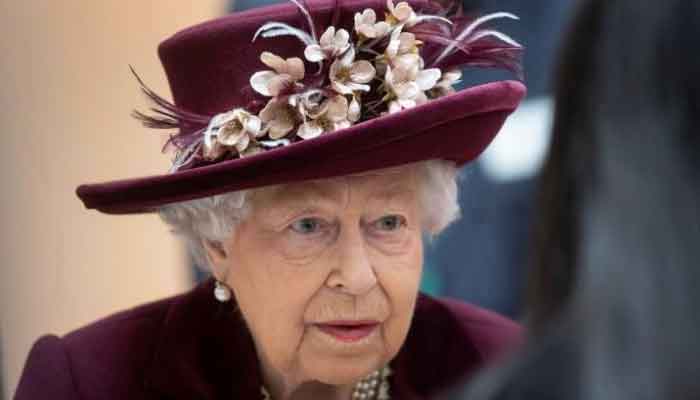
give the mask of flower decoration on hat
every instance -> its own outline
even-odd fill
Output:
[[[216,159],[231,148],[235,148],[239,154],[246,154],[255,151],[255,146],[250,146],[255,143],[256,139],[261,137],[266,134],[262,127],[262,121],[258,116],[254,116],[242,109],[235,109],[229,112],[215,116],[210,123],[208,128],[205,132],[204,138],[203,153],[204,156],[211,159]]]
[[[260,56],[260,60],[267,66],[274,70],[259,71],[252,75],[250,79],[250,83],[253,89],[262,95],[268,97],[277,96],[285,90],[289,90],[296,85],[304,78],[305,72],[304,63],[300,58],[296,57],[284,59],[270,52],[263,52]]]
[[[411,6],[406,2],[401,2],[395,6],[392,0],[387,0],[387,7],[389,12],[388,17],[388,21],[393,22],[394,25],[401,24],[405,24],[414,23],[416,19],[416,14]]]
[[[460,6],[429,3],[429,8],[417,10],[408,2],[388,0],[384,10],[368,8],[355,13],[350,26],[329,25],[318,38],[315,29],[317,25],[303,0],[291,0],[299,10],[308,27],[306,31],[281,22],[264,23],[253,36],[252,41],[288,36],[298,39],[301,45],[297,57],[284,58],[265,50],[258,56],[263,68],[250,76],[249,86],[258,98],[250,104],[238,105],[223,113],[211,116],[200,115],[183,110],[154,93],[137,77],[142,89],[156,104],[154,116],[135,111],[135,116],[147,126],[155,128],[179,129],[180,133],[172,135],[166,146],[176,148],[176,153],[171,172],[178,171],[230,159],[245,157],[303,140],[309,140],[375,118],[411,109],[422,104],[453,93],[462,76],[461,68],[470,67],[501,67],[521,75],[519,59],[523,47],[504,33],[483,27],[490,21],[503,18],[518,19],[515,15],[502,12],[475,18],[464,15]],[[340,21],[341,7],[336,5],[332,21]]]
[[[342,57],[338,58],[331,64],[329,74],[332,89],[338,93],[344,95],[351,95],[358,91],[369,92],[371,88],[369,84],[375,77],[376,71],[372,63],[366,60],[355,60],[355,49],[349,48]]]
[[[369,39],[373,39],[384,36],[389,32],[391,25],[385,21],[377,22],[377,17],[375,11],[372,9],[366,9],[361,13],[356,13],[354,17],[355,31],[362,38]]]
[[[349,43],[350,35],[347,30],[341,28],[336,31],[336,27],[330,26],[322,35],[318,44],[315,43],[307,46],[304,52],[306,59],[310,61],[317,62],[328,59],[333,59],[345,53],[350,48],[351,44]]]

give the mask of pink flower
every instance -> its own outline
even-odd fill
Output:
[[[435,68],[424,70],[420,70],[417,65],[410,65],[406,66],[401,66],[394,69],[388,65],[385,76],[385,84],[392,99],[389,104],[389,112],[393,113],[425,103],[428,99],[424,92],[433,88],[440,77],[441,73],[439,69]]]
[[[255,72],[250,79],[251,87],[256,91],[264,96],[273,97],[277,96],[280,92],[304,78],[305,72],[304,63],[300,58],[296,57],[284,59],[270,52],[263,52],[260,57],[261,61],[273,70]]]
[[[245,151],[251,142],[265,134],[262,128],[262,121],[258,117],[250,114],[242,108],[238,108],[231,111],[215,116],[211,121],[204,134],[203,153],[206,159],[216,159],[225,153],[235,149],[237,153],[241,153]]]
[[[259,115],[262,121],[265,125],[266,132],[271,139],[276,140],[281,139],[294,129],[301,119],[296,109],[287,102],[280,101],[272,98],[261,111]]]
[[[348,107],[348,120],[353,123],[357,122],[360,119],[361,115],[361,105],[359,101],[356,96],[353,95],[352,99]]]
[[[356,91],[363,91],[368,92],[371,87],[367,84],[375,78],[376,71],[373,65],[369,61],[365,60],[354,61],[355,53],[354,48],[351,47],[342,57],[335,60],[330,68],[330,75],[331,85],[334,90],[341,94],[352,94]]]
[[[399,24],[410,24],[417,16],[411,6],[406,1],[400,2],[395,7],[392,0],[387,0],[387,7],[389,11],[392,18]]]
[[[305,139],[315,138],[325,132],[333,131],[351,126],[351,122],[348,118],[348,113],[349,107],[347,99],[341,95],[337,95],[317,103],[314,101],[308,102],[304,101],[302,107],[305,121],[299,128],[296,135]]]
[[[403,32],[398,28],[392,32],[390,40],[385,51],[385,56],[391,60],[402,55],[409,54],[419,55],[419,50],[418,46],[422,44],[422,42],[415,39],[415,34],[408,32]]]
[[[447,95],[455,92],[453,85],[458,84],[462,76],[462,72],[458,69],[454,69],[443,73],[441,78],[431,90],[430,94],[434,97],[439,97]]]
[[[350,46],[349,40],[350,36],[347,30],[343,29],[336,30],[334,26],[329,26],[319,40],[319,44],[308,45],[305,49],[304,54],[307,60],[313,62],[318,62],[327,59],[332,59],[339,56],[345,52]]]
[[[355,27],[355,31],[363,37],[372,39],[384,36],[388,33],[390,26],[387,22],[376,22],[376,14],[374,10],[369,8],[360,13],[356,13],[354,17]]]

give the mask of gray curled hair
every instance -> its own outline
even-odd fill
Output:
[[[201,267],[209,267],[202,240],[221,242],[234,234],[236,226],[248,216],[253,205],[247,200],[255,189],[230,192],[199,199],[175,203],[164,206],[159,209],[159,215],[172,229],[175,234],[182,238],[195,262]],[[441,232],[450,224],[459,218],[461,212],[458,200],[458,169],[455,163],[443,160],[430,160],[417,163],[420,170],[420,199],[422,211],[422,225],[426,236],[433,237]]]

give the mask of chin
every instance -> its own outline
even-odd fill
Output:
[[[366,356],[354,358],[350,357],[338,357],[310,360],[306,363],[305,368],[307,375],[311,377],[315,380],[328,385],[343,385],[354,384],[376,370],[382,367],[386,361],[379,355],[374,356]]]

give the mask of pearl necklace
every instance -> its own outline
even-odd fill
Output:
[[[389,366],[386,366],[372,373],[357,383],[354,388],[351,399],[354,400],[390,400],[389,391],[389,385],[388,376],[390,376],[392,372]],[[271,396],[264,386],[261,386],[261,392],[263,396],[263,400],[272,400]]]
[[[372,373],[357,383],[353,391],[352,400],[390,400],[389,391],[389,383],[388,378],[391,374],[391,370],[389,366],[385,366],[379,370]]]

